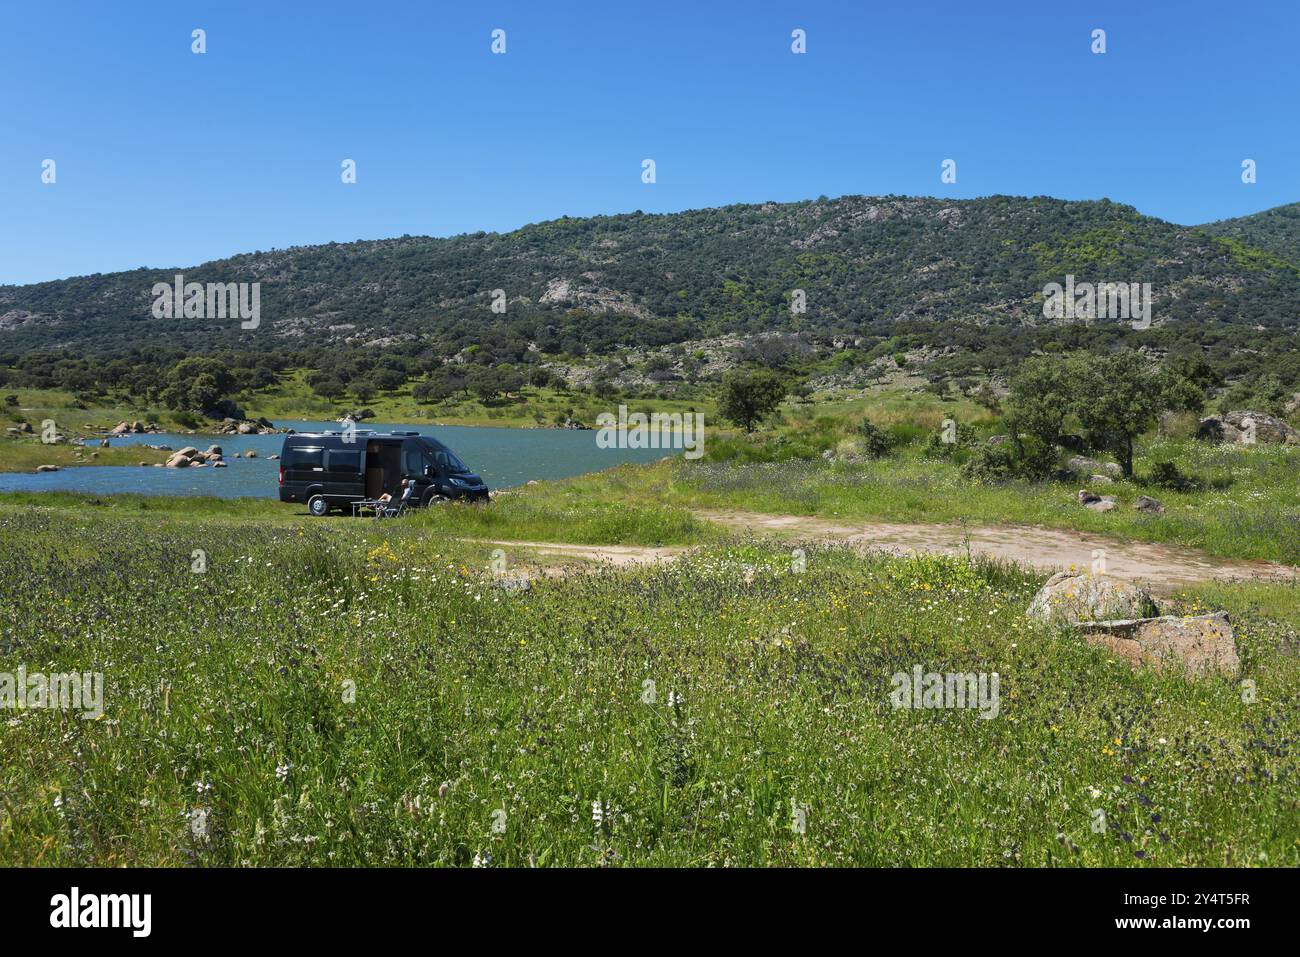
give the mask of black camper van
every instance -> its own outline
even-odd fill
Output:
[[[403,478],[415,480],[414,503],[424,506],[447,499],[488,500],[489,490],[480,477],[469,470],[452,451],[435,439],[412,432],[381,432],[355,430],[286,435],[281,454],[279,480],[281,502],[304,502],[312,515],[323,516],[333,508],[344,509],[356,500],[377,498],[386,491],[396,498]]]

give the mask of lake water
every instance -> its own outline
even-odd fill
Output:
[[[110,437],[110,446],[165,445],[178,449],[190,446],[203,450],[213,443],[222,447],[228,468],[174,469],[132,466],[78,466],[51,473],[0,473],[0,491],[67,490],[103,494],[126,493],[231,497],[278,497],[278,462],[266,457],[282,452],[283,434],[232,436],[160,434]],[[455,451],[471,470],[481,475],[491,489],[508,488],[533,480],[558,479],[605,469],[622,463],[654,461],[674,452],[661,449],[601,449],[596,446],[597,431],[418,425],[366,422],[358,427],[375,431],[408,430],[437,438]],[[277,420],[275,425],[303,432],[341,429],[337,422]],[[256,450],[258,458],[234,458],[235,453]],[[87,449],[94,450],[98,443],[88,439]]]

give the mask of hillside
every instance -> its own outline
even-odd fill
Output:
[[[740,205],[663,215],[632,214],[541,222],[506,234],[480,233],[449,238],[407,237],[249,253],[197,266],[103,274],[24,286],[0,286],[0,353],[72,348],[79,353],[109,353],[160,342],[198,352],[225,348],[295,350],[345,344],[398,347],[407,342],[446,356],[493,338],[489,326],[550,354],[606,353],[617,347],[641,348],[726,334],[795,331],[835,336],[915,322],[1013,326],[1043,322],[1039,298],[1043,285],[1072,273],[1081,281],[1151,282],[1156,326],[1180,322],[1286,327],[1300,320],[1300,256],[1295,255],[1299,204],[1204,229],[1174,225],[1106,200],[1083,202],[997,196],[973,200],[851,196],[786,204]],[[171,281],[178,271],[190,282],[261,282],[261,326],[248,332],[231,320],[154,319],[152,284]],[[796,287],[807,292],[807,313],[792,315],[788,297]],[[509,299],[504,315],[491,311],[491,290],[501,288]]]
[[[1260,212],[1249,216],[1225,220],[1209,224],[1203,227],[1206,232],[1216,236],[1232,238],[1293,263],[1300,264],[1300,203],[1294,203]]]

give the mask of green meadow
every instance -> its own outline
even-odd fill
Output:
[[[35,708],[0,712],[0,862],[9,865],[767,865],[1296,866],[1300,861],[1298,593],[1293,586],[1211,586],[1176,597],[1175,608],[1229,607],[1252,696],[1236,681],[1135,672],[1101,652],[1025,618],[1023,610],[1042,577],[1002,563],[954,559],[862,557],[843,550],[738,541],[643,505],[639,517],[601,526],[604,509],[561,511],[577,538],[703,542],[695,553],[668,565],[618,571],[579,567],[521,590],[501,587],[488,545],[461,541],[443,526],[458,510],[387,522],[308,519],[272,502],[242,514],[237,503],[106,500],[97,505],[28,505],[8,497],[0,514],[0,630],[3,671],[103,673],[103,716]],[[894,708],[891,675],[923,670],[999,675],[1001,704],[992,720],[973,710]],[[462,533],[540,534],[534,508],[503,498]]]

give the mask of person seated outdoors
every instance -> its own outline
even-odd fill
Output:
[[[377,517],[399,508],[404,504],[408,503],[414,491],[414,481],[408,478],[402,480],[397,497],[387,492],[383,493],[376,501],[378,505],[376,512]]]

